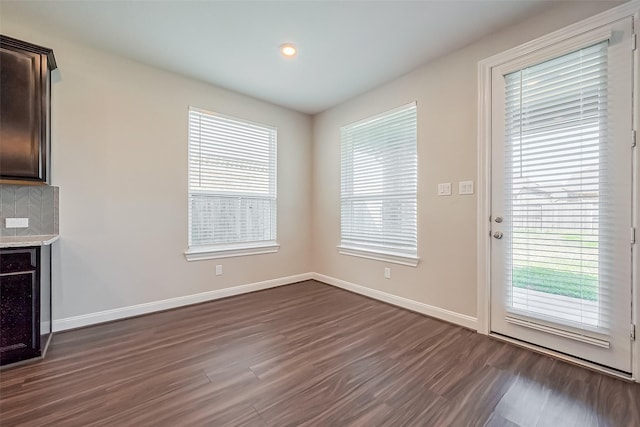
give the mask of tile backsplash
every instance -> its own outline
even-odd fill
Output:
[[[0,237],[15,236],[44,235],[58,234],[59,224],[59,188],[54,186],[1,185],[0,186]],[[29,218],[29,224],[28,228],[6,228],[6,218]]]

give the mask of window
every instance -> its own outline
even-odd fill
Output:
[[[341,148],[342,152],[341,177],[341,236],[340,253],[414,266],[418,264],[417,251],[417,123],[416,104],[412,103],[341,128]]]
[[[215,258],[273,252],[277,251],[276,232],[276,128],[224,116],[195,108],[189,108],[189,162],[188,166],[189,206],[189,249],[186,254],[188,260]]]

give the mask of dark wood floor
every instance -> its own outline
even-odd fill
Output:
[[[229,426],[348,425],[379,426],[482,426],[640,426],[640,386],[605,376],[482,336],[470,331],[315,282],[307,282],[55,335],[46,360],[37,363],[0,372],[0,426],[181,426],[198,425]]]

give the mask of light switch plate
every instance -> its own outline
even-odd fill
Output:
[[[215,275],[218,276],[222,275],[223,274],[223,270],[222,265],[216,265],[215,270]]]
[[[459,184],[459,192],[457,192],[461,195],[470,195],[474,194],[474,182],[472,181],[460,181]]]
[[[29,226],[29,218],[6,218],[5,221],[5,227],[8,228],[28,228]]]
[[[451,183],[439,183],[438,186],[438,195],[441,196],[449,196],[452,194],[451,191]]]

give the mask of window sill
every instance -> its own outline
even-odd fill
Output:
[[[220,247],[216,246],[206,246],[189,248],[184,254],[187,261],[195,261],[211,259],[245,256],[262,254],[275,253],[279,251],[280,244],[275,243],[271,243],[267,244],[256,244],[248,246],[224,246]]]
[[[361,249],[358,249],[350,247],[338,246],[338,250],[340,254],[370,259],[415,267],[419,264],[419,258],[410,256],[387,253],[370,251]]]

